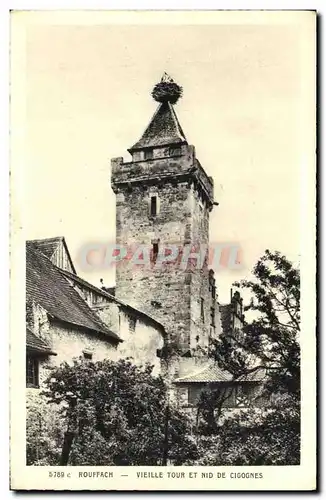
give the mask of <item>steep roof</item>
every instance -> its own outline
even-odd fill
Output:
[[[26,330],[26,347],[32,350],[37,352],[49,354],[56,355],[51,349],[49,345],[44,341],[38,337],[28,328]]]
[[[129,151],[145,148],[159,146],[181,143],[186,143],[187,141],[176,114],[174,110],[173,105],[169,102],[162,102],[159,106],[139,141],[135,143]]]
[[[178,378],[173,382],[201,382],[205,383],[214,382],[225,382],[232,381],[233,377],[230,373],[219,368],[217,364],[208,364],[201,368],[193,371],[193,372],[183,377]]]
[[[80,296],[76,290],[71,286],[61,273],[59,269],[42,253],[35,249],[34,242],[27,242],[26,247],[26,301],[33,301],[43,307],[48,313],[52,317],[82,328],[105,335],[109,340],[115,343],[121,341],[120,337],[106,326],[97,315]]]
[[[63,244],[68,259],[70,263],[72,269],[74,273],[76,273],[66,242],[64,236],[59,236],[59,237],[31,240],[29,242],[35,249],[39,251],[44,255],[51,260],[51,259],[58,248]]]
[[[267,372],[266,368],[259,367],[249,373],[245,374],[241,376],[236,379],[237,381],[256,382],[262,381],[266,378]]]
[[[163,325],[151,316],[144,312],[122,301],[115,297],[115,295],[108,292],[109,289],[99,288],[92,284],[88,282],[79,276],[69,272],[70,271],[59,269],[62,274],[73,281],[107,299],[112,302],[114,302],[135,315],[136,316],[141,317],[147,320],[151,323],[156,327],[161,329],[164,334],[165,330]],[[111,288],[115,290],[115,286]]]
[[[233,378],[232,374],[227,371],[220,369],[216,363],[214,364],[208,364],[202,367],[183,377],[180,377],[174,380],[175,383],[202,383],[225,382],[260,382],[265,378],[266,374],[266,370],[263,368],[258,368],[247,374],[242,375],[236,379]]]

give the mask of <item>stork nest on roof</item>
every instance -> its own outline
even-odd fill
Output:
[[[151,94],[155,101],[163,103],[168,102],[174,104],[182,97],[183,91],[182,87],[177,84],[178,83],[172,82],[162,82],[162,81],[157,84],[154,87]]]

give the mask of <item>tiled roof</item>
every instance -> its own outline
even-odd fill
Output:
[[[58,247],[58,245],[62,242],[64,238],[62,237],[56,237],[52,238],[40,239],[34,240],[30,240],[29,243],[33,245],[37,250],[41,252],[47,257],[51,260],[51,258]]]
[[[237,378],[237,381],[258,382],[264,380],[266,377],[266,369],[260,367],[255,370],[247,374],[241,376]]]
[[[233,377],[229,372],[220,369],[216,363],[211,365],[206,365],[183,377],[178,378],[173,381],[177,383],[186,382],[195,382],[193,383],[201,382],[205,383],[216,382],[225,382],[232,381]]]
[[[47,311],[49,315],[62,321],[96,332],[102,333],[114,343],[121,341],[118,335],[110,330],[80,296],[76,290],[68,283],[67,279],[63,276],[58,268],[46,257],[43,254],[36,250],[33,243],[27,242],[26,247],[26,301],[33,301],[41,306]]]
[[[114,299],[114,296],[111,296],[107,291],[97,287],[94,285],[88,282],[79,276],[72,273],[68,271],[63,269],[59,269],[59,271],[69,279],[73,280],[74,281],[84,287],[87,288],[92,291],[107,298]]]
[[[198,369],[191,373],[183,377],[178,378],[173,381],[176,383],[202,383],[225,382],[232,382],[230,381],[239,382],[260,382],[265,378],[266,374],[266,370],[262,368],[257,368],[257,370],[251,372],[236,379],[228,372],[219,368],[217,364],[212,364],[206,365],[200,369]]]
[[[149,315],[138,309],[116,298],[115,295],[108,292],[109,288],[99,288],[80,277],[66,270],[60,269],[59,270],[63,275],[79,284],[84,287],[108,299],[109,301],[114,302],[135,315],[136,317],[140,317],[144,318],[158,328],[165,332],[163,325],[155,319]],[[115,291],[115,287],[111,288]]]
[[[48,258],[51,259],[51,258],[59,246],[63,244],[67,253],[68,258],[70,262],[71,267],[75,273],[76,272],[66,244],[65,239],[62,235],[58,237],[32,240],[29,241],[29,244],[33,245],[34,248],[39,251]]]
[[[36,351],[54,355],[57,354],[53,352],[48,344],[44,341],[38,337],[28,328],[26,330],[26,346],[31,349]]]
[[[111,295],[115,296],[115,292],[116,288],[115,286],[109,287],[104,287],[104,285],[101,289],[106,292],[110,294]]]
[[[158,108],[141,138],[130,150],[130,151],[147,147],[152,147],[187,142],[173,107],[170,102],[163,102]]]

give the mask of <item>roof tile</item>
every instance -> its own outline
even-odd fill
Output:
[[[76,290],[72,287],[61,273],[59,269],[44,255],[35,249],[33,242],[27,242],[26,247],[26,298],[27,302],[32,301],[40,305],[53,317],[63,321],[92,331],[101,333],[105,335],[112,341],[117,342],[121,341],[120,337],[106,326],[97,315],[80,296]]]
[[[28,328],[26,330],[26,346],[31,349],[37,351],[46,353],[51,354],[55,354],[47,343],[38,337]]]
[[[211,365],[207,365],[183,377],[178,378],[173,382],[201,382],[205,383],[214,382],[224,382],[231,381],[233,378],[230,373],[219,368],[217,364],[213,364]]]
[[[175,383],[202,383],[225,382],[260,382],[265,378],[266,374],[266,370],[260,367],[253,371],[247,374],[245,374],[235,379],[229,371],[223,370],[216,364],[208,364],[201,368],[196,370],[189,374],[183,377],[180,377],[174,380]]]
[[[187,142],[184,134],[173,107],[170,102],[163,102],[158,108],[141,138],[130,150],[130,151],[147,147],[152,147]]]

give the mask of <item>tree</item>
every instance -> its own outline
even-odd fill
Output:
[[[289,392],[299,397],[300,393],[300,347],[299,343],[300,325],[300,279],[299,270],[279,252],[271,252],[267,249],[253,269],[253,279],[243,280],[235,285],[248,291],[251,296],[249,305],[245,307],[245,311],[253,312],[254,316],[250,321],[245,322],[242,332],[224,332],[216,342],[213,351],[213,355],[221,367],[227,369],[236,377],[254,371],[258,365],[270,368],[270,390]]]
[[[58,413],[54,412],[46,403],[45,399],[35,391],[27,391],[26,400],[26,465],[54,465],[58,464],[63,436],[62,426],[62,422]]]
[[[284,394],[278,396],[273,407],[265,408],[252,407],[232,415],[223,422],[214,436],[202,436],[198,442],[200,458],[195,465],[218,466],[233,466],[282,465],[300,465],[300,411],[298,399],[292,394]]]
[[[213,430],[214,439],[207,443],[207,438],[201,439],[204,444],[199,443],[200,450],[204,445],[209,450],[206,456],[201,456],[198,465],[292,465],[300,463],[300,347],[299,343],[300,323],[300,280],[299,271],[280,253],[266,250],[253,269],[253,278],[234,284],[250,293],[250,303],[244,310],[253,313],[250,321],[245,321],[242,331],[224,331],[212,346],[211,355],[218,363],[220,367],[232,373],[235,380],[245,377],[260,367],[269,368],[265,391],[273,395],[273,404],[262,408],[253,406],[236,414],[231,415],[222,422],[217,421],[215,427],[209,424],[208,429]],[[205,414],[213,415],[219,399],[211,392],[204,401]],[[221,414],[221,405],[217,405],[217,415]],[[203,400],[199,401],[203,408]]]
[[[61,455],[60,465],[137,465],[162,465],[167,459],[176,465],[181,465],[185,460],[197,457],[195,441],[188,434],[188,422],[186,417],[173,406],[169,401],[167,388],[162,378],[152,376],[152,366],[147,365],[141,369],[128,360],[121,359],[117,362],[106,360],[98,362],[87,362],[83,360],[75,360],[73,365],[63,364],[53,372],[47,381],[46,397],[50,403],[58,404],[65,419],[66,430]]]
[[[203,435],[215,435],[218,431],[218,424],[223,412],[223,405],[232,395],[234,391],[234,386],[222,384],[218,387],[208,384],[207,388],[201,392],[196,405],[196,433]]]

